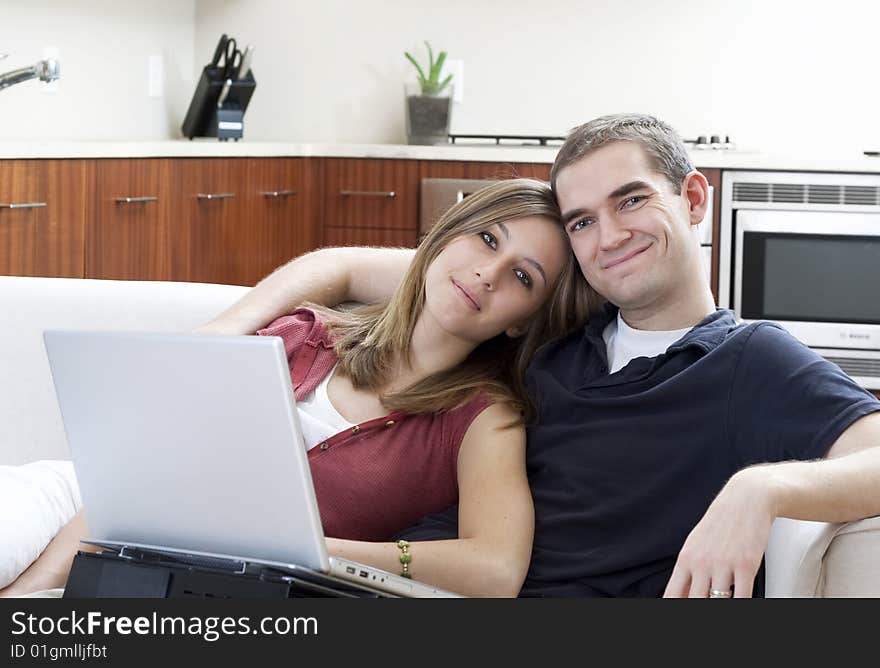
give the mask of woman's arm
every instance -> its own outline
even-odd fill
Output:
[[[91,551],[99,551],[99,547],[80,544],[80,539],[87,535],[87,525],[84,511],[80,510],[56,535],[42,553],[16,580],[0,591],[0,597],[12,597],[43,590],[64,587],[75,555],[78,550]]]
[[[291,312],[302,303],[309,301],[331,307],[346,301],[373,303],[390,297],[400,281],[414,255],[414,250],[394,248],[350,248],[322,248],[299,257],[284,265],[262,280],[242,298],[212,321],[195,330],[200,333],[217,334],[251,334],[280,316]]]
[[[531,554],[534,525],[534,511],[525,468],[525,431],[522,426],[505,427],[517,418],[507,406],[496,404],[486,409],[472,422],[463,440],[458,459],[459,506],[459,538],[455,540],[412,542],[409,549],[411,555],[410,572],[414,578],[457,593],[481,597],[518,595],[527,572]],[[327,543],[331,554],[366,563],[393,573],[400,573],[399,550],[395,543],[376,543],[328,538]]]

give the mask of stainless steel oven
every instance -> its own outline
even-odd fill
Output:
[[[419,238],[423,237],[426,233],[449,208],[469,195],[483,187],[497,182],[496,180],[486,179],[425,178],[424,178],[420,181],[420,205]]]
[[[719,268],[719,305],[732,308],[744,321],[763,319],[776,321],[804,343],[835,363],[867,389],[880,389],[880,199],[880,175],[782,172],[723,172]]]

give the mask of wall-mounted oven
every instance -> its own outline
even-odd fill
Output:
[[[880,175],[825,173],[724,171],[722,181],[719,257],[719,305],[733,309],[744,321],[763,319],[779,322],[797,338],[839,366],[865,388],[880,390]]]

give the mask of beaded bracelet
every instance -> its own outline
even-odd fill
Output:
[[[412,579],[409,571],[409,565],[412,560],[412,556],[409,552],[409,545],[408,541],[400,539],[397,543],[397,547],[401,550],[401,554],[399,556],[399,561],[402,567],[401,577]]]

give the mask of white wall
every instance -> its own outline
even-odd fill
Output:
[[[61,66],[61,79],[54,86],[56,91],[37,81],[30,81],[0,91],[0,141],[33,140],[152,140],[179,136],[179,126],[188,105],[193,86],[194,0],[0,0],[0,53],[10,53],[9,57],[0,61],[0,73],[31,65],[47,55],[46,47],[55,47]],[[164,95],[159,98],[148,97],[148,58],[152,53],[162,56],[164,67]]]
[[[0,92],[0,140],[79,139],[138,140],[176,138],[199,72],[212,55],[219,33],[226,32],[256,47],[254,69],[258,85],[246,117],[245,139],[344,142],[404,142],[403,82],[413,76],[403,50],[424,54],[423,38],[464,62],[465,100],[454,109],[454,131],[560,134],[579,122],[610,111],[644,110],[665,118],[687,136],[728,133],[740,146],[772,150],[814,146],[820,151],[880,148],[880,88],[876,84],[880,50],[876,47],[880,5],[872,0],[838,0],[834,3],[790,0],[591,0],[431,0],[322,0],[0,0],[0,53],[13,53],[0,63],[0,72],[37,61],[47,46],[56,46],[63,69],[57,93],[46,93],[43,85],[32,81]],[[165,85],[163,98],[147,98],[147,59],[154,52],[164,56]]]
[[[196,0],[196,68],[208,61],[221,31],[256,45],[254,71],[259,84],[246,117],[246,138],[355,142],[404,142],[402,84],[412,73],[401,52],[407,49],[424,54],[423,38],[464,62],[465,100],[454,109],[453,131],[558,134],[602,112],[645,110],[667,119],[685,135],[728,134],[743,147],[784,150],[814,145],[823,150],[859,150],[880,147],[880,88],[876,84],[880,53],[877,44],[880,4],[869,0],[837,0],[833,3],[790,0],[591,0],[505,0],[383,0],[379,3],[338,0]]]

